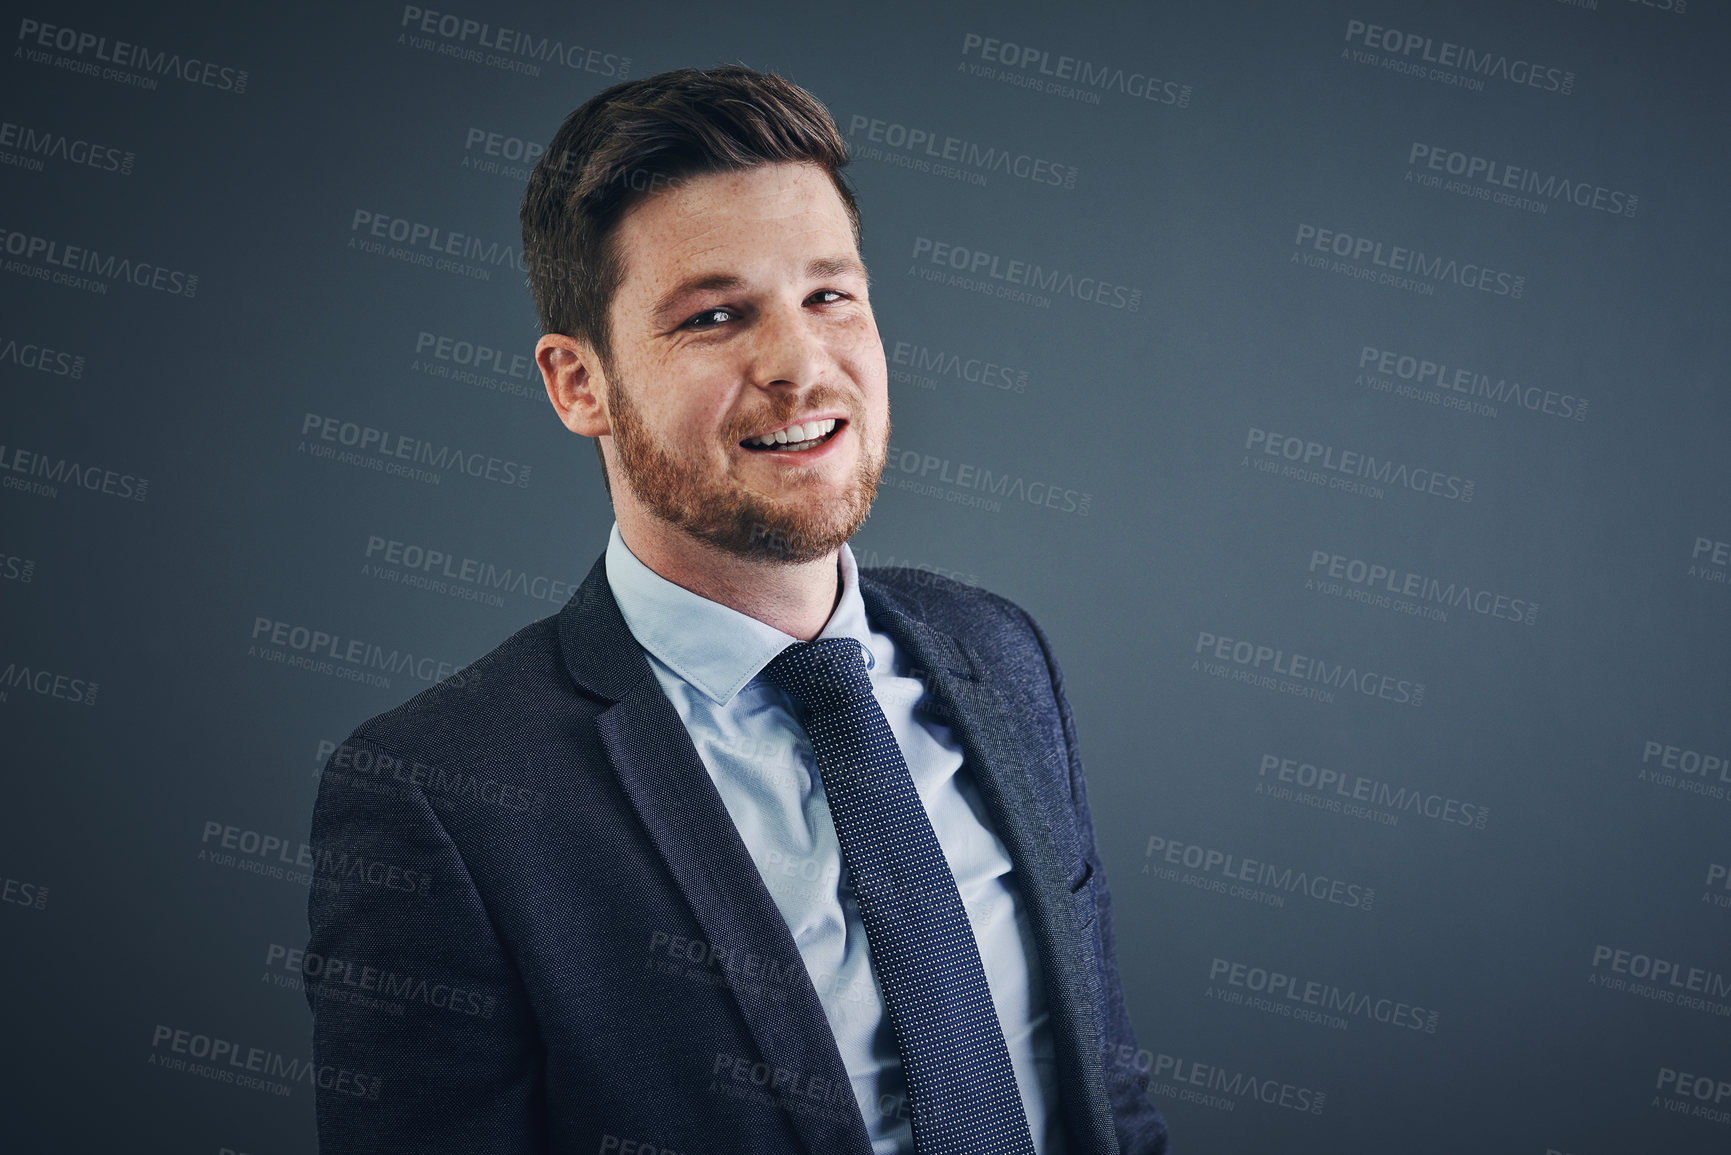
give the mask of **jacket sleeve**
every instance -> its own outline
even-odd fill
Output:
[[[313,1057],[316,1070],[360,1072],[360,1080],[318,1080],[316,1111],[320,1155],[461,1152],[529,1153],[547,1150],[541,1095],[543,1054],[527,999],[459,852],[421,787],[379,769],[410,764],[374,743],[352,739],[332,755],[321,782],[312,825],[313,878],[309,900],[310,939],[300,967],[313,1017]]]
[[[1096,845],[1073,717],[1064,692],[1062,671],[1043,632],[1025,611],[1020,611],[1040,645],[1051,674],[1052,691],[1058,707],[1069,758],[1070,785],[1082,854],[1094,873],[1097,916],[1103,947],[1104,972],[1102,976],[1107,1012],[1102,1064],[1121,1153],[1125,1155],[1166,1155],[1169,1141],[1165,1119],[1146,1095],[1150,1062],[1139,1049],[1123,995],[1116,957],[1111,901],[1105,873]]]

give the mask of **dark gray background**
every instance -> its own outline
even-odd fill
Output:
[[[597,49],[596,67],[522,75],[399,43],[405,9],[391,4],[13,8],[0,120],[36,134],[2,148],[3,229],[197,274],[190,299],[99,277],[106,293],[33,279],[44,260],[0,253],[0,475],[19,480],[17,451],[149,480],[142,502],[79,488],[0,490],[0,704],[7,802],[0,823],[5,1129],[25,1150],[294,1153],[314,1150],[310,1086],[283,1097],[153,1066],[159,1025],[305,1058],[310,1016],[270,948],[304,945],[306,886],[215,861],[208,822],[301,842],[328,742],[430,683],[406,673],[377,688],[271,662],[248,650],[261,617],[461,665],[560,602],[507,592],[490,605],[364,575],[373,535],[574,584],[601,550],[611,517],[591,447],[562,430],[533,377],[436,378],[416,360],[422,332],[529,355],[537,331],[523,278],[508,261],[480,280],[350,248],[357,209],[515,245],[521,178],[464,166],[472,129],[544,143],[570,108],[620,77],[733,60],[784,73],[824,99],[845,131],[864,116],[1075,168],[1073,189],[988,171],[982,184],[866,156],[867,131],[851,135],[876,311],[891,359],[895,456],[857,554],[950,572],[1016,599],[1041,621],[1065,666],[1116,911],[1125,993],[1179,1152],[1724,1152],[1731,1142],[1731,1096],[1705,1116],[1658,1085],[1665,1069],[1730,1082],[1731,774],[1666,772],[1648,743],[1726,757],[1730,590],[1712,544],[1731,540],[1725,400],[1727,16],[1716,3],[1365,3],[499,6],[440,9]],[[302,453],[305,414],[333,416],[532,466],[526,488],[447,473],[433,486]],[[1208,674],[1197,651],[1204,632],[1424,684],[1421,707],[1343,692],[1326,703]],[[1255,470],[1245,443],[1256,428],[1472,480],[1471,503],[1395,487],[1373,498]],[[1438,621],[1307,589],[1316,550],[1537,603],[1531,625],[1453,607]],[[163,76],[152,91],[30,57],[17,33],[29,19],[247,70],[244,94]],[[1588,400],[1580,421],[1502,403],[1486,416],[1380,390],[1359,375],[1369,345]],[[1434,1034],[1347,1015],[1344,1030],[1221,1001],[1216,958],[1436,1011]],[[1429,278],[1428,294],[1299,263],[1304,224],[1523,276],[1520,298]],[[923,279],[920,237],[1139,290],[1134,311],[1051,293],[1046,308]],[[1369,911],[1285,892],[1278,907],[1162,878],[1151,838],[1217,850],[1375,890]],[[1257,791],[1270,755],[1489,810],[1483,830],[1400,811],[1395,825]],[[1639,197],[1633,216],[1539,196],[1543,213],[1407,179],[1417,143]],[[1568,94],[1491,77],[1469,88],[1353,56],[1352,20],[1573,74]],[[1083,100],[969,72],[971,34],[1157,79],[1176,104],[1094,85]],[[1600,947],[1710,971],[1702,1008],[1599,985],[1618,976]],[[1197,1064],[1326,1095],[1312,1114],[1175,1081]],[[1019,393],[894,363],[898,341],[1026,374]],[[964,464],[1067,492],[1053,508],[942,481]],[[85,141],[134,155],[128,173],[73,163],[44,140]]]

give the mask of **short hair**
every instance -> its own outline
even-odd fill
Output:
[[[542,330],[580,338],[596,349],[605,367],[611,354],[608,309],[625,273],[613,242],[620,222],[629,209],[661,190],[692,176],[744,170],[764,164],[802,162],[818,165],[829,175],[847,211],[857,247],[861,233],[856,199],[840,173],[848,159],[845,142],[826,107],[809,92],[779,76],[735,64],[705,70],[684,68],[613,86],[593,96],[566,118],[532,173],[521,207],[524,255]]]

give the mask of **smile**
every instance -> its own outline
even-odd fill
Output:
[[[810,421],[804,424],[796,423],[770,433],[748,439],[740,443],[747,449],[789,452],[804,452],[823,444],[833,438],[841,423],[835,417]]]

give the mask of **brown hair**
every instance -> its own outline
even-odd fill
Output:
[[[858,206],[840,171],[847,162],[846,145],[826,108],[812,94],[780,77],[734,64],[707,70],[685,68],[612,86],[589,99],[566,118],[530,177],[521,210],[524,250],[531,286],[543,332],[570,334],[591,344],[606,366],[611,353],[607,309],[625,274],[612,240],[628,209],[658,191],[693,176],[785,162],[815,163],[829,174],[848,213],[857,245],[860,232]]]

